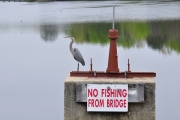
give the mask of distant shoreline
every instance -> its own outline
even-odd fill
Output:
[[[48,2],[61,1],[96,1],[94,0],[0,0],[0,1],[7,2]],[[109,1],[107,0],[95,0],[98,1]]]

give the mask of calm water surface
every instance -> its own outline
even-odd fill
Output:
[[[121,71],[127,70],[127,59],[130,58],[131,68],[132,71],[153,71],[157,73],[156,82],[156,112],[157,120],[179,120],[180,97],[179,93],[180,53],[180,2],[126,2],[115,1],[113,2],[51,2],[45,3],[7,2],[0,2],[0,97],[0,120],[59,120],[63,119],[64,95],[64,82],[69,72],[77,69],[77,63],[70,54],[69,47],[70,40],[62,37],[66,35],[73,35],[76,41],[74,46],[80,50],[86,62],[86,66],[80,66],[80,70],[89,70],[90,57],[93,59],[93,70],[105,71],[107,67],[107,63],[109,47],[108,31],[112,26],[112,5],[116,5],[116,15],[115,28],[119,30],[119,34],[120,38],[117,40],[119,60],[119,67]]]

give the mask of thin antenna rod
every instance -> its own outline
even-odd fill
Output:
[[[113,4],[113,28],[114,30],[114,26],[115,14],[115,6]]]

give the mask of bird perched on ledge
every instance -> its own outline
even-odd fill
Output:
[[[78,63],[77,71],[79,71],[79,61],[84,67],[85,63],[85,62],[80,52],[77,48],[73,48],[72,45],[74,41],[74,38],[71,36],[67,36],[63,38],[70,38],[71,40],[69,47],[70,51],[72,54],[74,58]]]

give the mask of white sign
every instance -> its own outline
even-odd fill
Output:
[[[87,111],[97,111],[114,112],[127,112],[128,110],[128,84],[87,84]]]

